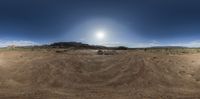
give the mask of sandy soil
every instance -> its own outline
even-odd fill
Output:
[[[97,55],[95,50],[80,50],[76,51],[70,51],[61,53],[57,53],[54,51],[0,51],[0,99],[200,99],[200,54],[169,55],[165,55],[160,53],[145,53],[141,51],[122,51],[115,55]]]

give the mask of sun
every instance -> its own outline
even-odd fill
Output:
[[[100,40],[104,39],[105,37],[105,32],[101,31],[97,31],[99,32],[96,32],[96,38]]]

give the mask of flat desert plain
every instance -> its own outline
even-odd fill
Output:
[[[172,54],[174,55],[152,52],[147,52],[140,50],[131,50],[117,51],[117,54],[111,55],[98,55],[96,50],[71,50],[67,51],[43,50],[32,51],[30,50],[10,50],[8,51],[4,50],[0,52],[0,99],[200,99],[200,53],[188,54]]]

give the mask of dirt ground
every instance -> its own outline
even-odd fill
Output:
[[[158,53],[152,53],[140,51],[120,51],[115,55],[97,55],[95,50],[81,50],[62,52],[57,53],[56,51],[16,51],[0,51],[0,99],[200,99],[200,54],[169,55]]]

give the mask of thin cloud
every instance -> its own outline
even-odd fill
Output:
[[[40,45],[38,43],[31,41],[26,41],[22,40],[16,41],[5,41],[1,40],[0,43],[0,47],[5,47],[13,45],[18,46],[27,46]]]
[[[196,41],[184,42],[173,43],[167,44],[162,44],[161,42],[155,41],[149,41],[151,42],[141,43],[136,43],[132,44],[132,47],[146,47],[161,46],[175,46],[190,47],[200,47],[200,41]]]
[[[184,42],[172,44],[169,45],[171,46],[178,46],[191,47],[200,47],[200,41],[192,41],[190,42]]]

